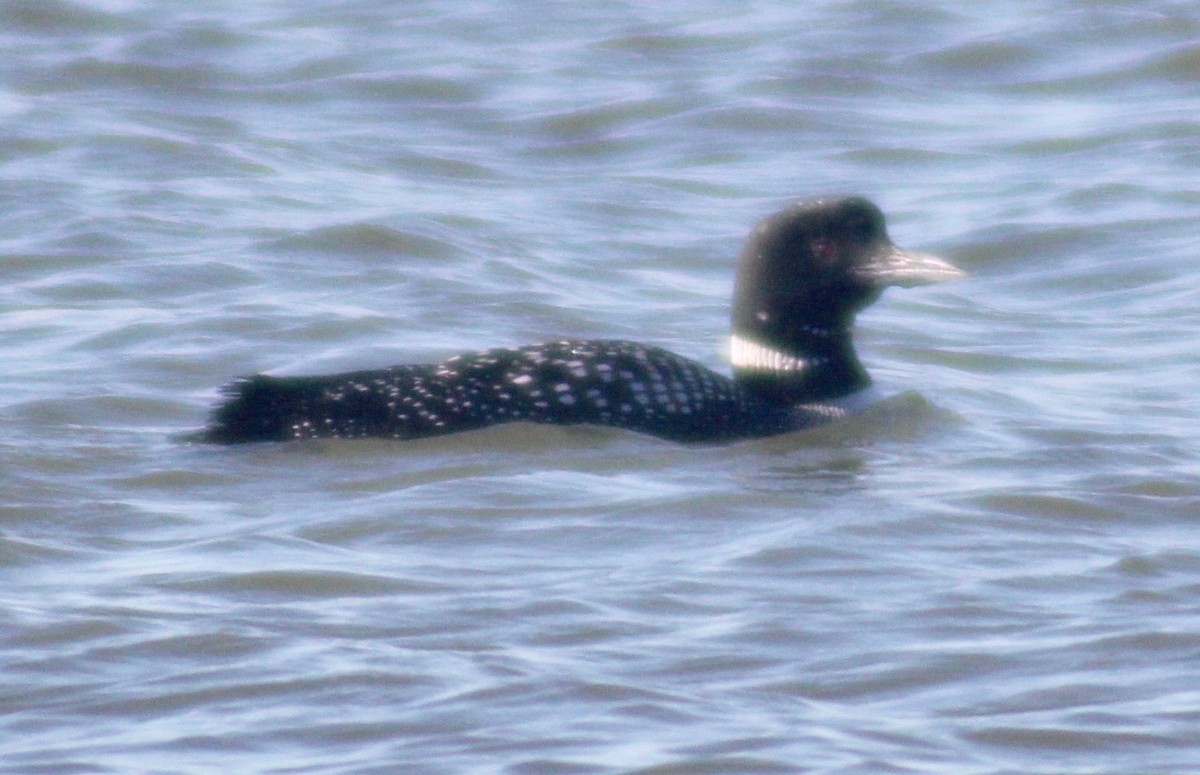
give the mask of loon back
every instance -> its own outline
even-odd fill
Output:
[[[732,318],[732,378],[661,348],[618,340],[567,340],[515,348],[498,348],[460,355],[439,364],[408,365],[322,376],[278,377],[258,375],[231,383],[201,439],[216,443],[374,437],[415,439],[517,421],[558,424],[592,424],[626,428],[677,441],[726,441],[776,434],[820,424],[845,414],[831,401],[865,388],[871,381],[854,353],[851,337],[854,316],[890,285],[913,285],[961,276],[961,272],[940,259],[898,249],[887,237],[882,212],[865,198],[840,198],[801,203],[768,217],[752,232],[739,261]]]
[[[517,421],[559,424],[592,424],[627,428],[678,441],[699,441],[770,435],[821,422],[831,411],[821,406],[797,407],[765,401],[733,380],[691,360],[662,349],[620,340],[565,340],[516,348],[498,348],[460,355],[436,365],[410,365],[325,376],[273,377],[260,375],[234,383],[228,390],[229,400],[217,410],[206,440],[227,443],[331,437],[342,438],[382,437],[414,439]]]

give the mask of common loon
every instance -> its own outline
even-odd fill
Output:
[[[890,241],[881,209],[861,196],[803,201],[765,218],[754,228],[739,257],[733,302],[730,353],[733,378],[661,348],[629,341],[569,339],[519,347],[503,347],[459,355],[438,364],[405,365],[331,375],[283,377],[257,375],[230,383],[201,440],[218,443],[373,437],[417,439],[515,421],[615,426],[681,442],[720,442],[777,434],[820,424],[848,413],[842,402],[869,387],[871,380],[854,352],[851,330],[856,313],[876,300],[887,285],[915,286],[960,277],[965,273],[940,258],[899,249]]]

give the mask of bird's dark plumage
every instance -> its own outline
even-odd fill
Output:
[[[739,260],[732,316],[731,379],[692,360],[653,346],[617,340],[565,340],[513,348],[498,348],[460,355],[439,364],[409,365],[324,376],[284,377],[254,376],[229,385],[202,438],[219,443],[324,438],[380,437],[414,439],[515,421],[616,426],[678,441],[724,441],[770,435],[815,425],[844,413],[835,402],[871,383],[854,352],[850,332],[856,312],[873,302],[887,285],[919,285],[963,274],[941,259],[897,249],[887,236],[882,212],[866,199],[854,197],[802,202],[768,217],[751,233]]]

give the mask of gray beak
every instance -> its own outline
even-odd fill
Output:
[[[967,273],[943,259],[929,254],[904,250],[889,244],[887,249],[875,255],[866,263],[856,268],[855,275],[878,286],[893,286],[910,287],[935,283],[965,277]]]

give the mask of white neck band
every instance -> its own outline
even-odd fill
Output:
[[[793,372],[805,369],[809,364],[808,360],[781,352],[734,335],[730,338],[730,362],[733,368]]]

